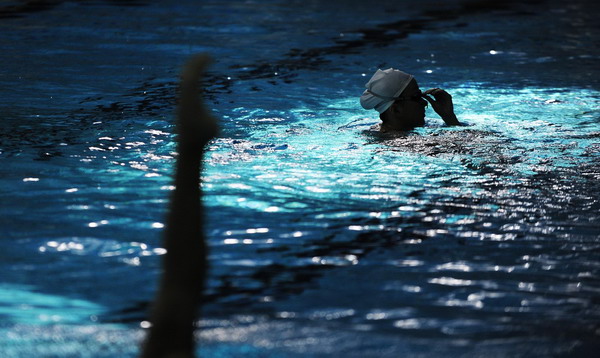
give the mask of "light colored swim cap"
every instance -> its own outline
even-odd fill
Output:
[[[404,72],[391,68],[384,70],[378,69],[376,72],[366,84],[366,89],[360,97],[360,103],[363,108],[368,109],[374,109],[381,113],[385,112],[393,103],[402,92],[408,85],[413,78],[413,76]]]

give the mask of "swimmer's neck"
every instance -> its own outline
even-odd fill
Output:
[[[417,127],[421,127],[425,125],[425,120],[424,116],[413,116],[409,117],[400,115],[390,109],[380,114],[380,118],[382,121],[380,128],[380,132],[405,131],[411,130]]]

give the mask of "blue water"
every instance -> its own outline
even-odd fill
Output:
[[[15,10],[0,19],[0,121],[0,350],[2,357],[135,357],[160,269],[161,237],[174,163],[173,120],[179,67],[192,53],[209,52],[215,60],[207,76],[205,99],[221,122],[221,135],[209,144],[202,178],[211,267],[200,333],[200,354],[225,357],[594,356],[600,333],[600,202],[600,143],[597,4],[587,1],[530,4],[458,1],[385,2],[376,7],[357,1],[268,1],[155,2],[63,2],[37,12]],[[415,75],[422,89],[441,86],[453,95],[458,118],[467,125],[448,129],[429,107],[427,126],[401,135],[382,136],[370,129],[379,119],[357,103],[364,84],[377,68],[396,67]],[[3,9],[19,2],[4,2]]]

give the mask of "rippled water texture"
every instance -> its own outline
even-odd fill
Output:
[[[205,100],[222,122],[221,135],[209,145],[203,177],[211,269],[203,315],[200,353],[213,357],[595,356],[600,333],[600,154],[598,8],[594,1],[540,1],[532,2],[458,1],[384,2],[377,7],[357,1],[291,1],[163,2],[53,1],[41,7],[18,1],[0,1],[0,89],[0,243],[0,349],[2,357],[135,357],[160,268],[161,237],[174,160],[173,116],[179,67],[192,53],[209,52],[215,60],[207,77]],[[370,129],[379,119],[357,103],[364,84],[377,68],[397,67],[414,74],[422,88],[445,87],[453,96],[458,117],[466,126],[447,128],[430,108],[426,127],[395,135],[380,135]]]

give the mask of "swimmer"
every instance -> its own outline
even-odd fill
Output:
[[[444,90],[439,88],[434,88],[421,92],[417,82],[412,75],[403,72],[395,69],[390,68],[385,70],[378,70],[366,84],[366,89],[360,98],[360,103],[364,109],[375,109],[380,115],[382,122],[379,127],[379,131],[383,132],[402,131],[410,130],[416,127],[425,126],[425,108],[429,102],[435,111],[448,126],[460,125],[453,109],[452,96]]]

